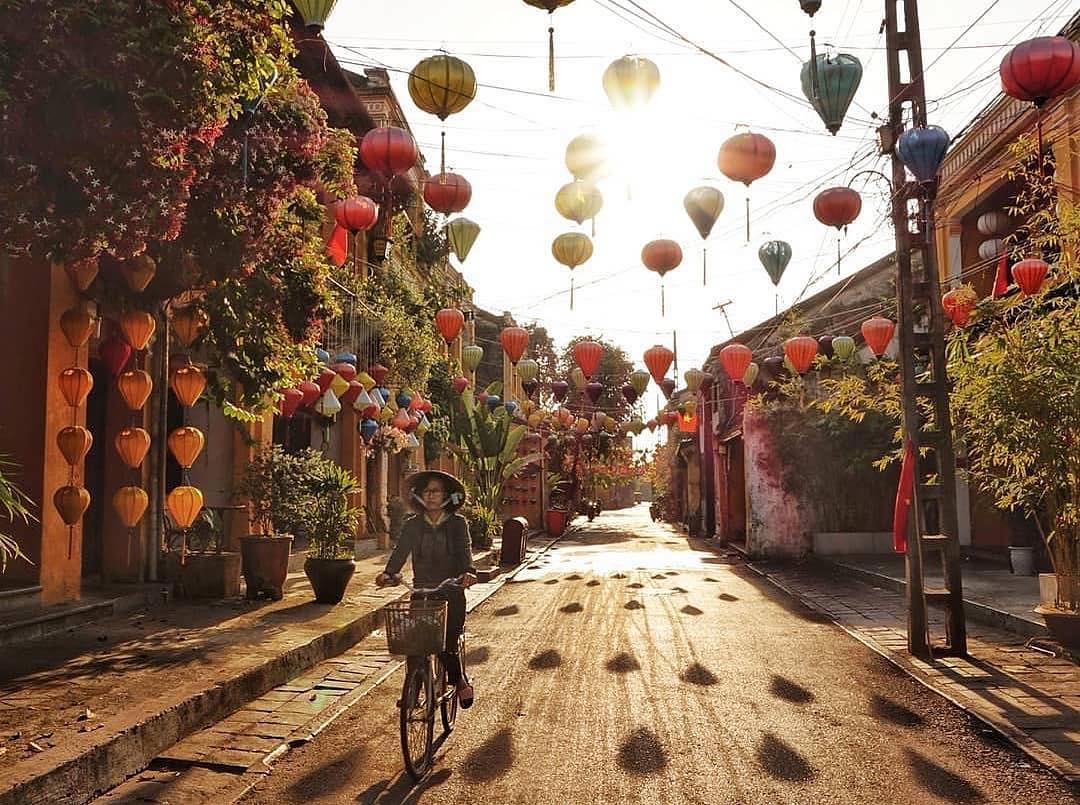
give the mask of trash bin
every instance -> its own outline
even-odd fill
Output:
[[[517,517],[504,520],[503,527],[500,557],[500,565],[505,566],[517,565],[523,562],[526,556],[526,543],[528,531],[528,523],[525,517]]]

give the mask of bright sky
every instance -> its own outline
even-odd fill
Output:
[[[840,135],[831,137],[811,107],[765,90],[655,25],[649,14],[757,79],[800,98],[800,63],[809,59],[809,20],[794,0],[578,0],[555,13],[557,92],[547,93],[547,14],[518,0],[399,0],[379,2],[340,1],[323,34],[346,67],[389,66],[393,85],[433,172],[438,172],[440,122],[412,106],[406,87],[408,70],[440,47],[471,63],[481,84],[475,101],[447,124],[448,167],[470,179],[474,198],[464,213],[483,229],[463,268],[479,306],[495,312],[510,310],[520,322],[537,320],[561,343],[578,333],[600,334],[618,343],[641,365],[644,349],[678,335],[679,374],[703,361],[712,345],[729,337],[716,303],[731,300],[728,312],[736,333],[774,314],[774,289],[757,257],[758,245],[773,238],[789,241],[795,254],[779,286],[781,309],[837,280],[835,232],[814,220],[811,201],[820,189],[849,181],[860,169],[889,170],[876,152],[871,112],[886,115],[887,92],[881,0],[825,0],[814,21],[820,50],[826,42],[860,58],[866,72]],[[1075,0],[956,0],[921,4],[930,121],[955,134],[998,92],[997,66],[1009,46],[1036,35],[1057,33],[1075,9]],[[569,271],[554,261],[549,246],[557,234],[579,228],[554,211],[554,193],[572,178],[563,163],[566,144],[581,132],[599,135],[621,156],[622,170],[600,183],[606,202],[596,222],[594,258],[576,270],[575,310],[569,310]],[[752,237],[745,244],[744,187],[726,180],[716,167],[717,149],[743,123],[773,139],[779,152],[774,170],[751,187]],[[658,64],[662,86],[642,114],[627,119],[612,110],[600,82],[605,67],[623,54],[643,55]],[[854,184],[864,195],[863,213],[846,235],[843,249],[862,244],[843,260],[842,275],[853,273],[893,249],[882,182],[864,177]],[[708,286],[702,286],[701,240],[681,206],[686,191],[707,183],[723,191],[727,205],[708,241]],[[667,276],[667,315],[660,317],[659,279],[640,264],[641,246],[658,236],[678,239],[684,250],[684,264]]]

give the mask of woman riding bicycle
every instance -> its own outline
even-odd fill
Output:
[[[376,584],[383,585],[393,582],[411,553],[415,587],[436,587],[446,581],[461,578],[461,585],[452,585],[439,592],[448,602],[444,662],[450,682],[456,686],[459,702],[464,709],[470,707],[473,700],[473,688],[464,674],[458,653],[459,639],[464,629],[466,606],[464,589],[476,582],[476,571],[472,564],[470,535],[467,520],[456,511],[466,502],[466,492],[461,482],[450,474],[438,471],[422,471],[411,476],[407,481],[410,503],[416,514],[405,520],[400,536],[383,572],[376,579]]]

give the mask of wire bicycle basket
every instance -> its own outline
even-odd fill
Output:
[[[392,602],[384,608],[384,620],[389,654],[393,655],[414,656],[425,656],[442,652],[445,646],[447,613],[448,605],[446,601],[431,600]]]

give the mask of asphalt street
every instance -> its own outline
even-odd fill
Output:
[[[552,803],[903,803],[972,802],[1051,805],[1076,801],[1077,792],[1035,765],[962,712],[915,682],[822,617],[800,607],[738,562],[649,519],[646,505],[607,513],[560,543],[469,616],[467,661],[478,694],[475,706],[460,715],[457,729],[441,744],[432,774],[417,786],[402,771],[396,706],[403,674],[399,670],[310,743],[285,755],[244,803]],[[376,632],[368,641],[379,647],[385,638]]]

